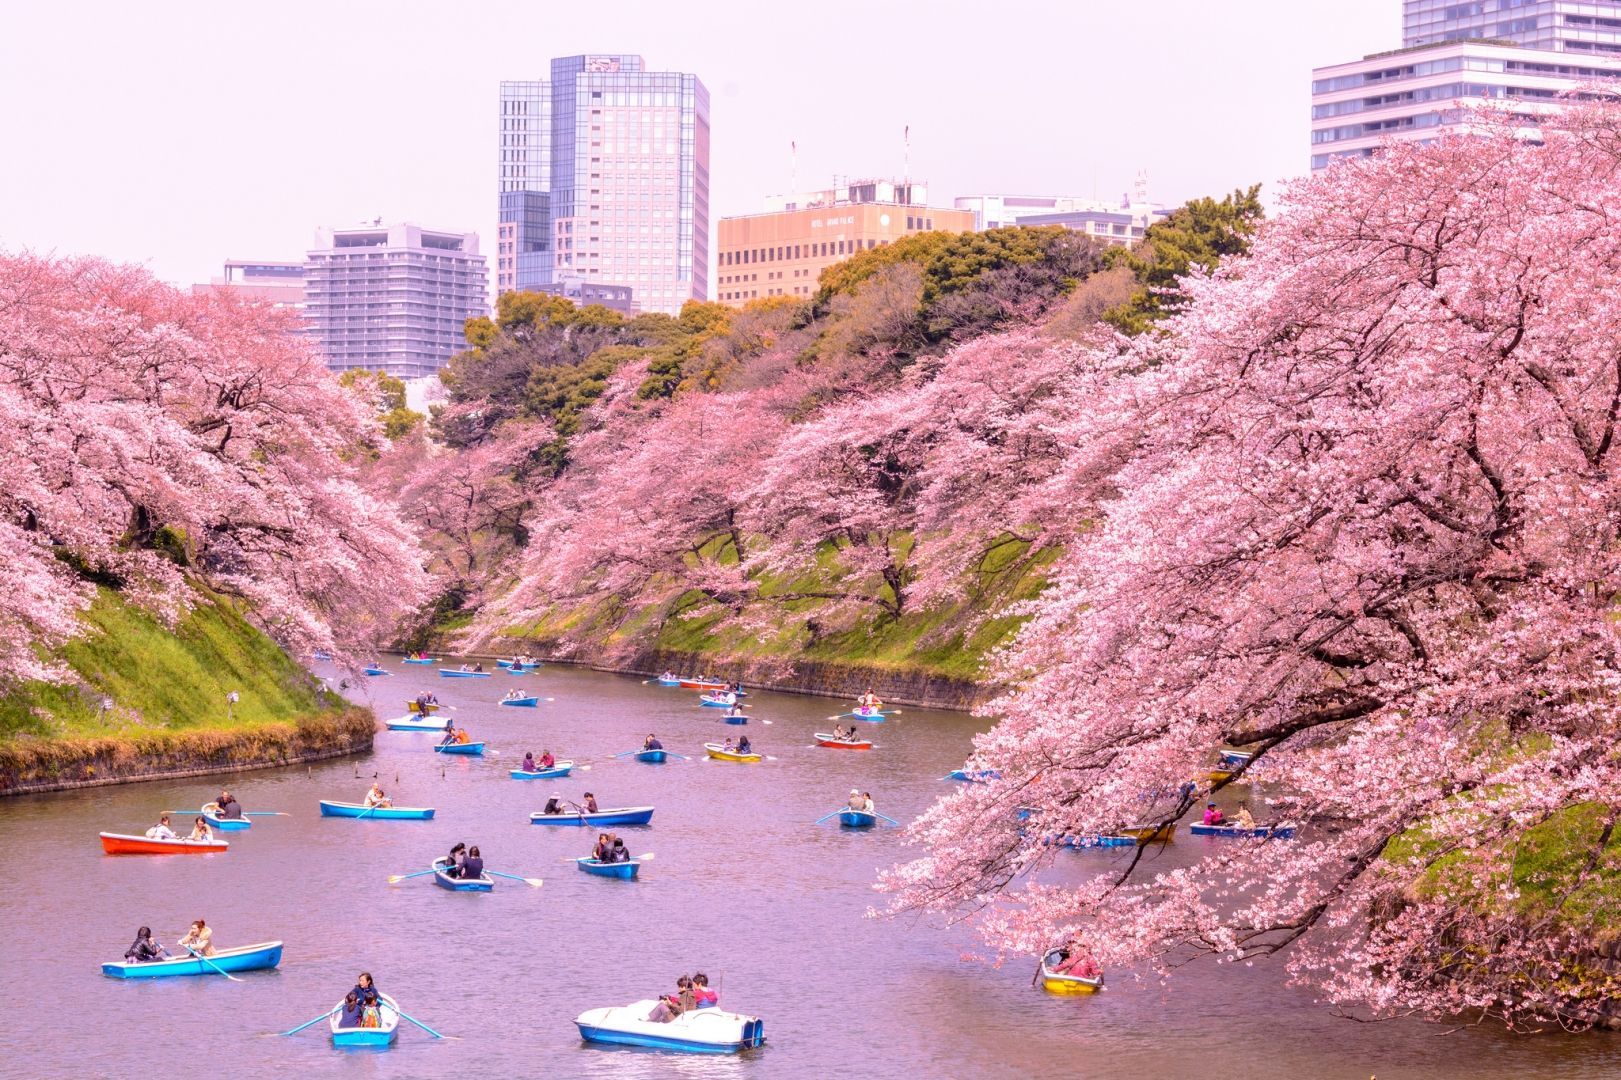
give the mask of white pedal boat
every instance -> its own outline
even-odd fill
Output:
[[[732,1053],[764,1045],[763,1021],[756,1017],[728,1012],[715,1007],[694,1009],[665,1023],[647,1020],[659,1003],[652,998],[623,1006],[592,1009],[581,1014],[575,1022],[583,1039],[590,1042],[638,1046],[674,1051],[704,1053]]]

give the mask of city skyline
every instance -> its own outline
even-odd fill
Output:
[[[939,201],[982,190],[1118,197],[1146,169],[1151,199],[1169,204],[1258,182],[1276,199],[1279,181],[1304,174],[1311,67],[1388,46],[1401,17],[1399,0],[1318,13],[1264,0],[1221,7],[1169,0],[1151,22],[1123,9],[1057,10],[1038,4],[930,6],[825,5],[785,36],[747,4],[713,4],[685,17],[653,4],[631,3],[613,25],[569,9],[470,13],[417,4],[283,5],[273,21],[257,8],[182,7],[162,16],[100,3],[8,11],[0,49],[0,88],[33,106],[0,117],[0,139],[33,165],[0,175],[0,247],[139,262],[173,283],[206,282],[226,258],[297,259],[314,228],[381,218],[477,232],[493,257],[498,232],[491,180],[500,82],[544,74],[549,57],[599,51],[638,53],[659,69],[697,73],[712,91],[711,219],[754,212],[769,192],[830,186],[835,171],[902,176],[926,177]],[[31,43],[69,38],[78,57],[71,69]],[[1032,58],[1030,42],[1065,42],[1051,59]],[[444,50],[429,66],[398,62],[431,47]],[[114,115],[85,139],[83,117]]]

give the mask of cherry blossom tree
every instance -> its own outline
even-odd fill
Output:
[[[1284,955],[1289,970],[1337,1002],[1383,1016],[1407,1011],[1589,1021],[1609,984],[1591,952],[1620,863],[1614,833],[1621,812],[1616,595],[1621,592],[1621,465],[1615,447],[1621,380],[1621,106],[1593,101],[1546,125],[1541,148],[1499,130],[1424,147],[1396,146],[1293,187],[1285,213],[1262,229],[1250,255],[1183,282],[1186,305],[1157,332],[1091,359],[1085,401],[1051,430],[1066,449],[1046,496],[1099,510],[1092,527],[1071,529],[1055,585],[1037,603],[1002,671],[1016,686],[995,707],[1005,718],[975,743],[974,762],[1002,776],[947,796],[911,828],[925,854],[885,875],[895,908],[975,917],[995,947],[1030,954],[1078,933],[1105,963],[1173,965],[1191,957]],[[1297,839],[1228,843],[1179,869],[1158,871],[1144,849],[1075,887],[1054,885],[1039,872],[1062,854],[1044,839],[1176,820],[1214,791],[1255,780],[1259,815],[1297,826]],[[1215,748],[1242,745],[1255,754],[1231,779],[1206,781]]]
[[[59,260],[17,254],[0,258],[0,527],[0,571],[11,599],[0,616],[0,644],[8,676],[58,675],[37,651],[73,634],[91,582],[109,583],[169,616],[185,608],[192,581],[243,599],[261,624],[289,649],[339,648],[377,641],[421,594],[425,581],[415,540],[392,507],[357,486],[352,463],[363,443],[381,437],[364,404],[339,388],[283,313],[220,296],[186,296],[137,270],[93,260]]]

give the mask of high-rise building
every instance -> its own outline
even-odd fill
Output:
[[[431,375],[464,345],[465,320],[487,313],[487,276],[476,233],[444,232],[407,224],[378,224],[320,231],[305,265],[305,320],[333,370],[367,368],[406,378]]]
[[[857,180],[833,189],[766,198],[767,212],[719,219],[716,299],[737,306],[765,296],[807,296],[815,292],[820,271],[862,250],[885,245],[905,236],[928,231],[971,232],[975,220],[970,210],[928,207],[926,185],[909,181]]]
[[[244,297],[268,302],[279,308],[301,309],[304,304],[304,262],[228,259],[224,264],[222,276],[211,278],[209,284],[196,284],[191,287],[192,293],[227,292]]]
[[[1147,200],[1145,183],[1140,180],[1137,189],[1115,202],[1081,197],[1016,195],[973,195],[956,197],[955,208],[972,211],[975,217],[975,228],[980,230],[1011,226],[1062,225],[1108,244],[1124,246],[1142,239],[1148,227],[1171,213],[1167,207]]]
[[[533,288],[566,278],[631,288],[641,310],[676,313],[687,299],[708,299],[709,100],[707,90],[695,74],[648,71],[641,56],[593,53],[552,59],[549,80],[502,83],[501,232],[498,244],[498,290]]]
[[[1523,138],[1539,139],[1539,118],[1560,107],[1559,96],[1585,82],[1621,76],[1621,0],[1478,0],[1462,3],[1439,0],[1404,0],[1404,49],[1313,70],[1311,168],[1321,170],[1339,158],[1371,155],[1388,139],[1431,141],[1447,131],[1468,131],[1479,122],[1468,107],[1470,102],[1506,102]]]

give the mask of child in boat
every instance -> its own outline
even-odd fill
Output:
[[[197,815],[194,822],[194,827],[188,838],[192,841],[213,841],[211,830],[205,818]]]
[[[182,947],[206,957],[214,955],[214,949],[211,942],[213,932],[206,925],[204,919],[198,919],[193,922],[187,933],[177,944]]]
[[[350,991],[345,997],[340,1020],[340,1027],[349,1028],[360,1027],[363,1019],[363,1007],[359,997],[354,991]]]
[[[1224,823],[1224,815],[1216,806],[1215,802],[1208,802],[1203,815],[1203,824],[1210,826],[1220,825]]]
[[[168,958],[168,953],[155,939],[150,928],[142,925],[138,931],[137,937],[125,954],[125,961],[140,963],[153,962]]]
[[[374,782],[364,799],[364,805],[369,808],[391,806],[391,801],[378,783]]]
[[[726,752],[734,752],[734,746],[732,738],[728,737],[724,741],[723,750]]]
[[[706,973],[699,972],[692,976],[693,989],[697,1008],[718,1007],[718,993],[710,988]]]
[[[1252,829],[1256,827],[1255,821],[1247,805],[1247,802],[1241,802],[1236,815],[1236,823],[1240,828],[1247,829]]]
[[[174,839],[175,835],[170,826],[170,818],[168,814],[162,814],[157,825],[148,829],[145,834],[147,838],[156,839]]]
[[[622,838],[614,836],[607,861],[615,863],[625,863],[632,859]]]

